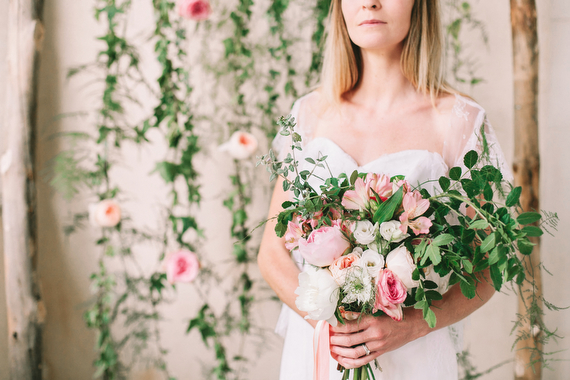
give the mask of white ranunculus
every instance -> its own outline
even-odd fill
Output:
[[[378,224],[372,224],[369,220],[360,221],[356,222],[355,230],[354,230],[353,234],[356,240],[360,244],[365,245],[369,244],[373,242],[378,231]]]
[[[412,279],[412,274],[416,267],[414,263],[411,255],[405,246],[400,246],[389,253],[386,258],[386,265],[404,284],[409,292],[413,288],[418,286],[419,282]]]
[[[239,160],[245,159],[251,156],[257,150],[258,144],[257,138],[253,135],[247,132],[241,131],[237,131],[232,134],[229,140],[225,143],[219,146],[219,150],[229,153],[232,158]]]
[[[338,323],[334,314],[336,309],[339,296],[339,286],[333,278],[329,270],[312,267],[309,267],[299,274],[299,286],[294,293],[298,295],[295,302],[299,310],[307,312],[306,319],[321,320],[325,320],[334,326]]]
[[[436,289],[439,293],[443,295],[448,290],[449,284],[449,279],[451,275],[451,272],[443,277],[439,276],[434,270],[433,264],[424,269],[425,277],[426,280],[432,281],[438,285],[437,289]]]
[[[391,221],[383,222],[380,226],[380,233],[383,238],[388,241],[393,242],[399,242],[403,240],[409,236],[409,234],[401,232],[400,227],[401,223],[397,221],[393,220]]]
[[[363,268],[368,269],[367,270],[371,277],[376,278],[380,269],[383,269],[385,264],[385,260],[383,256],[375,251],[370,249],[368,249],[362,253],[360,259],[356,261],[355,265]]]

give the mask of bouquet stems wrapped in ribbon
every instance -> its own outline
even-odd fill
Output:
[[[541,222],[542,214],[535,212],[517,213],[521,188],[506,183],[499,169],[483,160],[477,152],[469,151],[464,157],[465,170],[458,167],[451,168],[448,175],[430,182],[437,182],[436,190],[430,193],[421,185],[415,187],[396,173],[344,173],[324,179],[317,190],[308,183],[314,172],[308,170],[298,171],[299,163],[295,157],[295,150],[301,150],[301,137],[293,130],[294,119],[280,118],[281,134],[292,138],[291,152],[280,162],[272,151],[259,160],[268,167],[272,180],[279,176],[284,177],[283,190],[293,192],[292,200],[283,203],[283,211],[277,216],[276,235],[285,238],[286,248],[292,251],[298,250],[307,265],[299,275],[296,304],[299,309],[308,313],[307,318],[320,321],[315,333],[315,371],[328,371],[328,324],[345,323],[346,315],[386,315],[398,322],[403,318],[403,308],[412,307],[423,311],[423,317],[432,329],[436,324],[436,316],[431,307],[433,301],[440,300],[450,286],[459,284],[463,296],[474,299],[481,272],[488,271],[490,280],[498,292],[506,282],[521,284],[525,279],[525,269],[517,254],[530,255],[534,247],[528,237],[543,235],[543,229],[535,223]],[[374,374],[369,364],[354,370],[353,379],[374,379]],[[326,157],[304,159],[315,167],[326,167]],[[351,371],[341,368],[343,379],[348,379]],[[472,208],[473,219],[466,216],[466,208]],[[329,378],[326,374],[316,374],[316,379]]]

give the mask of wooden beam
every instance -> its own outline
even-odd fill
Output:
[[[8,340],[10,375],[10,380],[41,380],[41,352],[42,328],[45,312],[41,301],[37,270],[36,201],[34,155],[39,52],[43,38],[43,26],[42,22],[43,0],[10,0],[8,15],[8,70],[5,121],[6,150],[3,154],[0,167],[2,175],[5,284],[8,320]]]
[[[513,168],[516,186],[522,186],[521,204],[523,211],[539,211],[539,183],[540,165],[538,139],[538,95],[539,61],[537,21],[537,12],[535,0],[510,0],[511,12],[514,79],[514,96],[515,154]],[[541,363],[536,351],[527,348],[535,347],[541,350],[540,339],[540,331],[535,321],[527,320],[518,330],[519,337],[522,333],[527,338],[517,342],[515,354],[515,380],[536,380],[541,379]],[[527,281],[521,289],[518,310],[519,314],[526,315],[528,306],[525,302],[529,294],[534,291],[539,300],[539,306],[542,310],[540,299],[542,292],[540,264],[540,242],[538,238],[532,238],[536,246],[530,258],[529,271],[533,274],[534,286]]]

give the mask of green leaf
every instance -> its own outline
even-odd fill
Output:
[[[481,245],[480,250],[481,248],[481,253],[485,253],[489,251],[495,247],[496,239],[495,233],[491,233],[484,239]]]
[[[479,219],[477,220],[476,220],[470,224],[469,229],[475,229],[484,230],[488,228],[489,227],[489,223],[485,220],[483,219]]]
[[[387,220],[390,220],[393,216],[397,208],[401,205],[403,197],[403,187],[400,187],[396,193],[395,193],[387,200],[380,205],[374,214],[373,218],[373,222],[380,224]]]
[[[462,171],[460,167],[452,167],[449,172],[449,176],[451,179],[456,181],[460,179],[461,177]]]
[[[470,150],[464,157],[464,163],[467,168],[471,169],[477,162],[479,157],[478,156],[477,152],[473,150]]]
[[[438,247],[447,245],[452,242],[455,238],[453,235],[449,234],[443,234],[438,236],[430,243]]]
[[[424,318],[428,324],[429,327],[431,328],[435,328],[436,324],[436,317],[435,313],[430,309],[432,308],[428,308],[426,312],[424,308]]]
[[[512,207],[518,204],[519,200],[522,190],[521,186],[517,187],[512,190],[511,191],[507,197],[506,202],[506,206],[508,207]]]
[[[525,227],[521,229],[521,232],[525,233],[527,236],[532,237],[539,237],[543,235],[543,232],[541,228],[534,226],[525,226]]]
[[[499,260],[501,256],[502,251],[497,245],[491,252],[489,255],[488,262],[490,266],[491,266],[497,263]]]
[[[311,164],[313,164],[314,166],[315,162],[314,159],[313,159],[309,157],[305,158],[305,160]]]
[[[462,260],[463,267],[466,272],[470,274],[473,273],[473,264],[468,260]]]
[[[423,280],[423,285],[425,289],[437,289],[438,287],[438,286],[435,282],[428,280],[424,281]]]
[[[476,293],[476,289],[475,285],[470,282],[461,281],[460,283],[460,287],[462,292],[465,297],[469,299],[473,299],[475,297]]]
[[[443,176],[439,178],[439,184],[441,188],[444,192],[448,191],[449,188],[451,183],[450,179],[444,176]]]
[[[488,202],[492,201],[493,197],[493,191],[489,183],[486,183],[483,191],[484,199]]]
[[[178,173],[178,165],[168,162],[164,161],[166,162],[158,162],[154,171],[158,171],[161,176],[164,180],[164,181],[168,183],[173,182],[175,178]]]
[[[443,298],[441,294],[438,292],[434,290],[430,290],[425,293],[426,298],[429,300],[435,301],[440,300]]]
[[[441,254],[440,249],[436,246],[432,244],[430,244],[426,250],[426,254],[423,257],[421,261],[421,265],[425,264],[428,258],[429,258],[434,265],[438,265],[441,261]]]
[[[529,241],[529,240],[525,238],[518,241],[517,245],[520,253],[524,255],[528,255],[532,254],[533,250],[535,244]]]
[[[497,266],[495,265],[494,265],[490,267],[490,275],[493,282],[494,287],[496,291],[500,291],[501,287],[502,287],[503,279],[501,272]]]
[[[541,219],[541,214],[540,214],[536,212],[527,212],[520,214],[517,218],[517,222],[522,225],[525,225],[534,223]]]
[[[356,171],[353,171],[350,177],[350,183],[353,187],[355,183],[358,178],[358,171],[354,170]]]

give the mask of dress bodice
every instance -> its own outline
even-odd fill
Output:
[[[294,105],[291,113],[297,122],[295,129],[301,136],[303,140],[301,152],[295,151],[295,158],[299,163],[299,170],[314,170],[314,175],[308,181],[317,192],[324,179],[344,173],[350,175],[353,171],[381,173],[391,176],[403,175],[412,186],[420,185],[432,194],[439,178],[448,173],[449,167],[460,166],[464,170],[463,157],[468,150],[476,150],[483,158],[479,164],[492,163],[500,168],[505,178],[509,180],[512,176],[491,126],[482,107],[468,98],[457,95],[452,112],[442,152],[434,152],[427,150],[405,150],[380,156],[364,165],[359,165],[352,157],[333,141],[324,137],[313,137],[311,125],[305,122],[301,104],[306,97],[299,99]],[[462,329],[459,323],[426,335],[378,358],[383,372],[374,371],[377,380],[411,380],[415,379],[432,380],[457,380],[457,369],[456,354],[462,350],[461,333]],[[284,305],[275,331],[286,338],[282,358],[280,380],[300,379],[307,380],[312,379],[312,342],[313,328],[297,314]],[[282,161],[291,151],[289,138],[278,134],[273,143],[273,148]],[[315,159],[327,155],[325,168],[316,167],[304,159],[309,157]],[[336,369],[336,363],[331,358],[330,380],[338,380],[342,377]],[[293,251],[293,258],[301,268],[303,263],[297,251]]]

